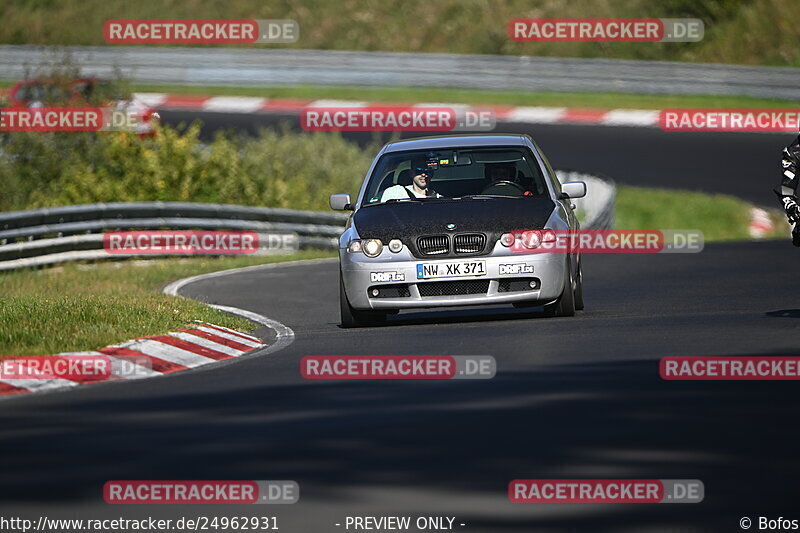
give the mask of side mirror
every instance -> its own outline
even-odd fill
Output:
[[[351,204],[350,195],[348,194],[334,194],[330,196],[329,204],[331,209],[339,211],[350,210],[354,210],[354,206]]]
[[[581,198],[586,196],[587,191],[587,187],[585,182],[581,181],[570,181],[562,184],[562,192],[561,199],[570,198]]]

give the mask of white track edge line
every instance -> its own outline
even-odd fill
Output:
[[[181,297],[185,297],[178,293],[185,286],[198,281],[240,273],[255,270],[283,267],[287,266],[318,263],[337,260],[335,258],[316,258],[284,262],[270,263],[240,267],[192,276],[174,281],[165,286],[162,290],[164,294]],[[214,306],[203,302],[198,302],[205,305]],[[265,317],[266,320],[271,320]]]

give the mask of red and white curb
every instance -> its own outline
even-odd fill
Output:
[[[752,207],[750,211],[751,220],[749,226],[749,233],[751,237],[756,239],[763,238],[775,231],[773,221],[766,210],[756,207]]]
[[[241,332],[209,323],[198,322],[188,327],[163,335],[145,337],[110,346],[94,351],[58,353],[59,356],[103,356],[109,358],[111,365],[111,375],[104,379],[82,381],[58,378],[20,378],[4,379],[0,374],[0,396],[67,388],[103,382],[154,377],[183,371],[235,358],[267,346],[263,340]],[[14,358],[18,361],[25,358]]]
[[[162,93],[135,93],[134,97],[151,108],[165,109],[247,114],[254,113],[274,113],[299,114],[304,108],[335,107],[379,107],[388,105],[408,107],[449,107],[462,111],[492,111],[497,121],[506,122],[544,124],[573,124],[648,127],[658,127],[660,110],[613,109],[609,110],[558,107],[520,106],[472,106],[461,104],[435,103],[415,103],[411,104],[338,100],[286,99],[275,99],[255,97],[224,96],[177,95]]]
[[[273,330],[274,338],[269,342],[235,330],[198,321],[190,327],[166,334],[136,339],[95,351],[63,353],[57,355],[101,355],[109,357],[112,363],[112,377],[103,381],[76,381],[64,379],[0,379],[0,397],[32,392],[48,392],[61,389],[72,389],[81,385],[130,379],[129,372],[120,373],[121,366],[134,364],[143,357],[150,363],[140,367],[135,374],[135,378],[143,378],[164,376],[208,365],[219,366],[235,362],[242,356],[258,357],[282,350],[291,344],[295,337],[294,331],[286,325],[254,312],[230,306],[207,304],[208,306],[249,320]],[[238,268],[194,276],[172,282],[162,289],[163,294],[182,297],[178,291],[185,286],[195,282],[254,270],[269,269],[327,261],[332,259],[311,259]]]

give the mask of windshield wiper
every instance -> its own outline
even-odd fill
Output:
[[[480,194],[473,194],[469,195],[465,195],[458,197],[458,199],[462,199],[483,198],[512,198],[511,196],[503,195]]]
[[[402,202],[409,201],[421,202],[425,200],[422,198],[402,198],[398,199],[394,198],[393,199],[389,199],[382,203]]]
[[[363,205],[362,207],[371,207],[389,204],[391,203],[406,202],[416,202],[421,203],[425,201],[424,199],[420,198],[400,198],[402,199],[392,198],[394,199],[389,199],[383,202],[375,203],[368,203]]]

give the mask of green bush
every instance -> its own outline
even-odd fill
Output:
[[[221,134],[208,144],[199,139],[200,124],[195,124],[182,131],[163,126],[155,139],[145,140],[126,132],[83,133],[71,132],[39,133],[16,132],[3,134],[0,145],[0,183],[5,184],[0,199],[0,211],[39,207],[99,202],[134,201],[184,201],[224,203],[305,209],[327,209],[327,196],[332,192],[356,192],[369,165],[374,150],[363,150],[336,134],[263,131],[256,137],[247,138]]]

